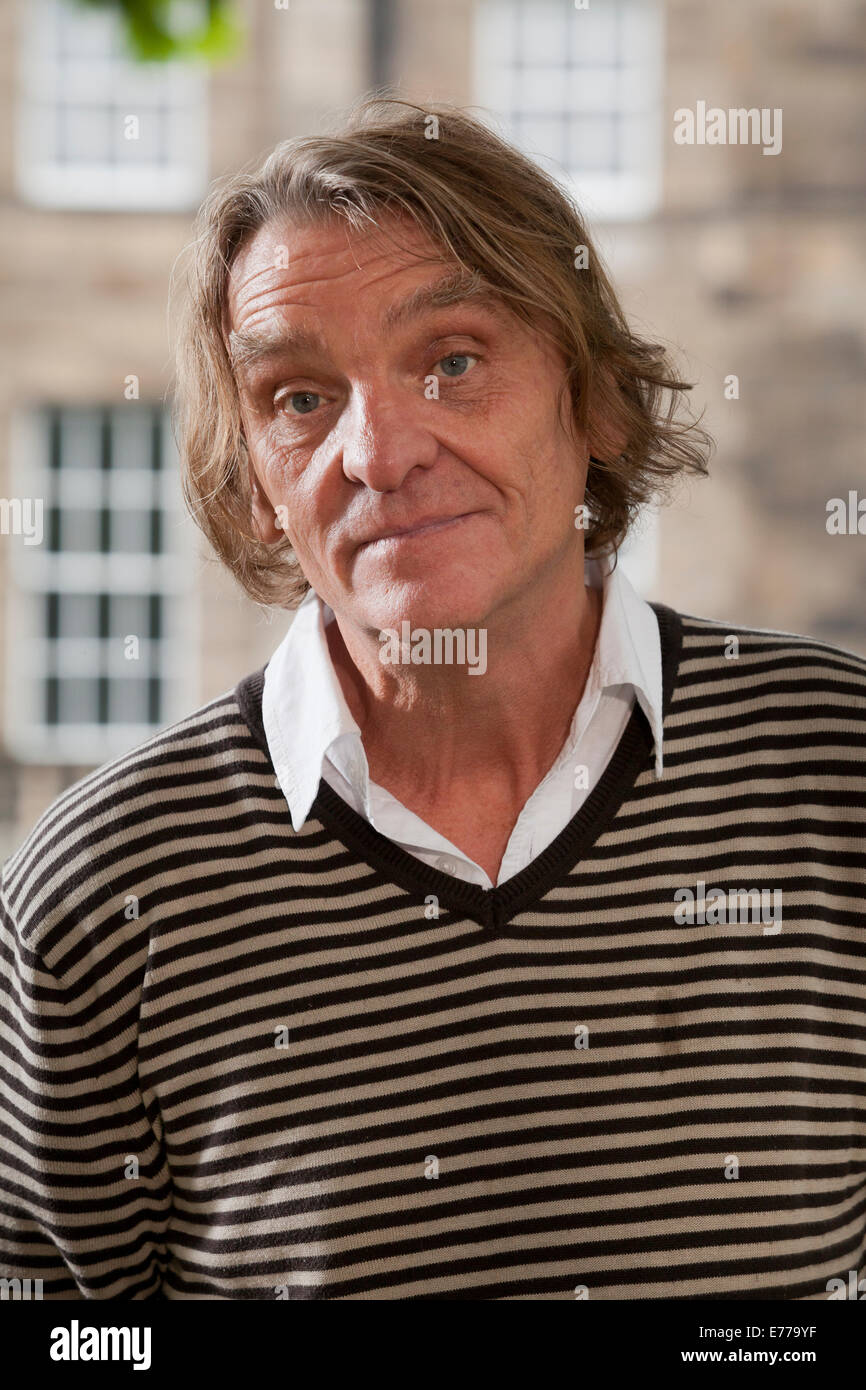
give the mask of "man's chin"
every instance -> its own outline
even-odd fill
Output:
[[[488,597],[477,592],[456,591],[445,584],[433,584],[419,581],[414,583],[406,582],[391,585],[378,602],[373,594],[365,594],[365,605],[368,625],[380,632],[387,630],[401,632],[403,623],[408,622],[413,630],[455,629],[483,627],[490,608]]]

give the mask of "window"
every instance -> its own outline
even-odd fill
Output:
[[[46,207],[89,209],[183,209],[197,204],[206,180],[205,80],[202,72],[187,63],[138,63],[126,55],[120,21],[114,11],[71,4],[68,0],[40,0],[40,4],[23,6],[17,167],[19,191],[26,200]]]
[[[194,648],[190,609],[192,538],[188,535],[168,415],[163,407],[131,402],[112,408],[49,407],[18,417],[13,439],[12,478],[15,498],[41,501],[41,542],[33,525],[29,533],[35,544],[18,535],[8,543],[13,582],[7,607],[7,741],[13,753],[23,761],[84,764],[100,762],[135,745],[184,714],[195,700],[189,654]],[[26,512],[31,519],[39,510],[29,505]]]
[[[658,0],[592,0],[588,9],[576,9],[571,0],[477,0],[475,40],[476,101],[507,127],[505,133],[552,174],[569,183],[579,205],[590,215],[611,219],[637,218],[651,213],[660,200],[662,131],[663,14]]]

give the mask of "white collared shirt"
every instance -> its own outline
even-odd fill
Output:
[[[334,613],[311,589],[295,612],[290,628],[266,667],[262,707],[263,721],[271,757],[296,830],[303,828],[322,778],[375,829],[424,863],[488,890],[494,886],[488,874],[461,850],[371,779],[359,727],[351,714],[330,657],[325,627],[334,620]],[[568,824],[601,777],[624,731],[636,697],[649,721],[654,740],[656,777],[662,776],[662,673],[660,636],[655,612],[637,594],[618,565],[612,572],[596,558],[585,561],[585,583],[602,590],[602,614],[595,651],[584,689],[560,755],[522,809],[505,850],[497,881],[499,885],[530,864]],[[586,767],[586,775],[575,777],[579,766]]]

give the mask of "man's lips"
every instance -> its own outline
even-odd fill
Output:
[[[461,514],[444,516],[440,515],[421,518],[403,527],[395,527],[374,537],[362,543],[362,547],[386,541],[404,540],[432,533],[461,521],[475,514],[471,512]]]

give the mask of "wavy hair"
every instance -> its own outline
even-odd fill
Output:
[[[586,434],[591,448],[585,496],[587,552],[617,551],[641,506],[662,495],[681,473],[705,474],[714,443],[696,420],[678,418],[682,397],[693,385],[677,378],[664,347],[637,336],[630,327],[578,209],[559,183],[483,123],[459,107],[437,103],[425,107],[397,98],[378,96],[361,101],[333,133],[282,141],[258,166],[217,182],[199,211],[193,242],[188,246],[178,329],[175,421],[186,505],[224,563],[255,602],[294,608],[309,588],[288,539],[266,544],[253,534],[247,452],[227,341],[226,300],[230,268],[240,246],[275,218],[307,225],[337,217],[367,231],[389,214],[408,216],[451,262],[483,279],[512,311],[555,343],[564,357],[574,425]]]

